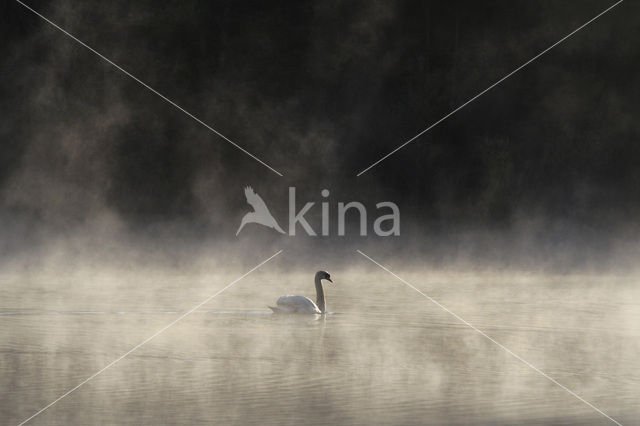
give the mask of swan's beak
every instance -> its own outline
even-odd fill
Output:
[[[330,278],[326,278],[329,282],[333,283],[333,282]]]

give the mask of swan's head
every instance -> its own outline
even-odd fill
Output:
[[[319,280],[326,280],[330,282],[334,282],[331,279],[330,275],[328,272],[324,271],[318,271],[316,274],[316,279]]]

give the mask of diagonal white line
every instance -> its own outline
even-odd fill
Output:
[[[427,132],[477,99],[510,77],[531,63],[587,26],[599,18],[624,1],[620,0],[573,31],[538,54],[511,72],[458,107],[435,122],[425,129],[390,152],[358,173],[357,178],[395,153]]]
[[[211,300],[254,271],[262,266],[280,254],[284,250],[280,250],[257,265],[241,276],[201,302],[183,314],[125,353],[108,364],[104,367],[87,378],[74,387],[63,394],[17,425],[19,426],[23,425],[49,408],[82,386],[138,349],[186,317]]]
[[[361,251],[355,250],[360,254],[379,267],[389,273],[397,279],[420,294],[431,302],[451,315],[461,322],[475,331],[529,367],[538,373],[566,391],[570,394],[590,407],[617,425],[622,426],[620,422],[617,421],[595,406],[583,398],[536,367],[482,331],[449,309],[408,282]]]
[[[86,48],[117,69],[134,80],[138,83],[164,100],[203,126],[258,162],[278,175],[282,177],[284,175],[239,145],[228,138],[224,135],[189,112],[179,105],[156,90],[97,51],[44,16],[20,0],[15,1],[24,7],[63,33],[81,45]]]

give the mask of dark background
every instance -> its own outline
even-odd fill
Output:
[[[268,246],[295,248],[302,241],[320,249],[373,244],[408,259],[414,249],[424,262],[463,257],[471,261],[552,262],[556,267],[633,263],[640,208],[640,146],[638,142],[640,35],[638,3],[628,0],[361,177],[355,174],[614,3],[595,1],[301,2],[36,2],[28,4],[285,175],[277,176],[15,2],[2,4],[0,163],[0,229],[5,260],[50,249],[52,241],[83,237],[73,250],[80,253],[125,246],[183,256],[208,246],[251,248],[257,241]],[[396,201],[402,213],[402,236],[395,238],[357,237],[354,226],[349,238],[291,238],[257,227],[234,237],[241,217],[248,209],[241,188],[252,184],[286,229],[287,186],[297,186],[299,201],[321,201],[320,189],[330,188],[333,213],[337,201],[363,201],[374,219],[376,201]]]

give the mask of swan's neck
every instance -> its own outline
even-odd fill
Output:
[[[319,309],[322,313],[325,313],[325,300],[323,288],[320,277],[316,277],[315,280],[315,284],[317,296],[316,303]]]

